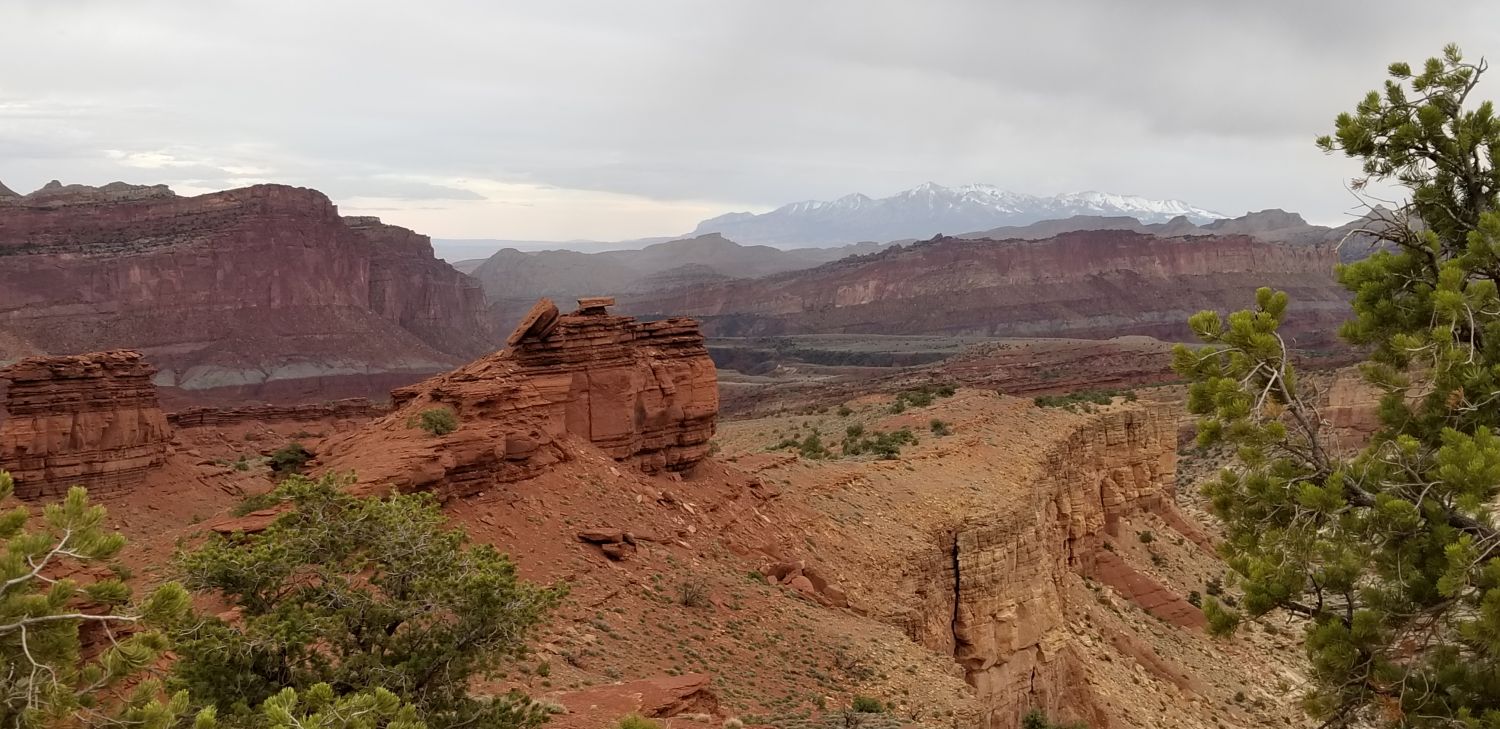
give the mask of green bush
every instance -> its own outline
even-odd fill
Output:
[[[951,428],[946,422],[940,419],[935,418],[930,421],[929,426],[932,433],[937,436],[946,436],[951,434]]]
[[[275,451],[269,456],[268,463],[273,473],[278,474],[300,473],[302,468],[314,455],[299,442],[294,441]]]
[[[902,445],[915,445],[917,440],[908,427],[894,431],[878,431],[866,434],[861,428],[858,435],[848,435],[842,443],[843,456],[855,456],[869,453],[885,460],[893,459],[899,456]]]
[[[846,405],[841,405],[836,412],[841,417],[846,417],[850,416],[854,411]]]
[[[857,695],[852,698],[851,708],[854,712],[861,713],[883,713],[887,710],[882,702],[875,698],[861,695]]]
[[[1144,544],[1148,544],[1154,542],[1155,537],[1153,532],[1149,530],[1139,531],[1137,536],[1139,541]]]
[[[457,416],[449,407],[434,407],[422,411],[414,418],[414,422],[409,421],[408,426],[417,427],[433,435],[440,436],[446,435],[456,430],[459,424]]]
[[[1033,709],[1023,717],[1021,724],[1022,729],[1088,729],[1087,725],[1081,722],[1075,722],[1067,724],[1052,721],[1042,711]]]
[[[472,725],[509,729],[538,726],[546,710],[517,693],[480,699],[467,693],[473,680],[497,676],[507,661],[525,656],[527,641],[564,592],[559,588],[543,588],[521,580],[509,558],[487,545],[471,545],[462,531],[445,528],[446,520],[432,494],[400,494],[382,498],[359,498],[343,491],[348,481],[327,476],[315,481],[294,473],[276,489],[276,497],[293,507],[259,534],[211,535],[201,547],[178,555],[177,566],[188,588],[212,595],[241,616],[231,623],[207,614],[185,622],[175,634],[172,686],[188,690],[194,702],[215,708],[221,722],[257,726],[254,708],[282,696],[284,691],[323,693],[320,683],[333,687],[329,702],[363,702],[362,692],[396,713],[391,701],[410,704],[416,717],[433,729]]]
[[[1032,402],[1039,407],[1049,407],[1066,409],[1072,412],[1093,412],[1093,406],[1110,405],[1115,397],[1121,397],[1127,401],[1135,401],[1137,397],[1134,391],[1105,390],[1084,390],[1062,395],[1046,395],[1034,397]]]
[[[617,724],[617,729],[662,729],[661,724],[657,722],[643,717],[637,714],[630,714],[620,719]]]
[[[270,508],[280,503],[281,499],[275,490],[274,490],[248,496],[243,499],[231,509],[231,514],[235,516],[244,516],[250,513]]]

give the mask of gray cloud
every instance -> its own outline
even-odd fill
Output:
[[[343,197],[411,201],[413,210],[451,201],[448,217],[412,213],[435,234],[522,238],[622,237],[684,231],[695,215],[861,191],[881,195],[931,179],[947,184],[985,181],[1033,194],[1093,188],[1177,199],[1228,212],[1281,206],[1335,222],[1353,201],[1340,185],[1357,167],[1315,151],[1310,141],[1380,78],[1389,60],[1425,58],[1452,39],[1476,55],[1500,50],[1500,8],[1478,0],[1445,3],[1441,9],[1391,0],[1233,3],[1180,0],[1037,2],[865,0],[702,0],[366,3],[347,0],[68,2],[9,0],[0,7],[0,44],[11,72],[0,76],[0,180],[19,190],[53,179],[163,181],[198,189],[263,178],[309,185]]]

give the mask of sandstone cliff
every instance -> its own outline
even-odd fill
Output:
[[[493,486],[537,475],[548,465],[569,458],[569,439],[588,441],[615,459],[632,462],[648,471],[685,469],[707,455],[719,405],[713,366],[695,322],[683,318],[645,322],[606,313],[607,300],[580,300],[580,310],[563,316],[549,300],[542,299],[518,326],[507,348],[444,375],[392,392],[394,411],[364,429],[336,437],[321,448],[318,466],[336,472],[355,471],[362,483],[405,490],[426,489],[448,496],[474,494]],[[422,412],[436,408],[451,409],[460,424],[452,434],[432,435],[416,427]]]
[[[0,469],[11,472],[19,499],[56,499],[74,485],[86,486],[95,498],[121,495],[142,483],[151,470],[165,464],[171,432],[151,381],[153,370],[136,351],[114,351],[75,356],[27,358],[0,371]]]
[[[370,394],[440,371],[485,351],[491,338],[481,319],[483,304],[478,285],[434,257],[426,237],[367,218],[343,220],[329,199],[315,190],[268,184],[193,197],[177,197],[164,188],[116,184],[97,188],[51,185],[33,194],[0,202],[0,332],[43,353],[74,353],[126,346],[138,349],[160,370],[156,378],[171,399],[311,399]],[[0,351],[0,362],[17,355]]]
[[[1337,258],[1332,249],[1294,247],[1261,242],[1247,236],[1158,237],[1125,231],[1082,231],[1038,241],[1004,241],[943,238],[842,260],[808,270],[751,280],[703,285],[622,298],[622,306],[633,314],[654,316],[667,311],[701,318],[710,336],[812,333],[973,334],[999,336],[1104,338],[1139,333],[1172,341],[1189,338],[1185,319],[1200,309],[1237,309],[1252,305],[1254,288],[1264,285],[1288,290],[1294,305],[1286,330],[1312,344],[1311,335],[1330,335],[1347,310],[1346,296],[1331,278]]]

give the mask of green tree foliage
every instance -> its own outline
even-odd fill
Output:
[[[144,675],[167,646],[160,628],[185,616],[190,606],[187,592],[175,583],[160,587],[138,605],[131,602],[131,592],[119,578],[58,578],[62,574],[89,574],[96,567],[108,567],[125,543],[123,536],[104,529],[105,508],[89,504],[85,490],[75,486],[61,503],[48,504],[42,511],[40,528],[29,530],[30,512],[24,505],[0,513],[0,539],[6,542],[0,561],[0,705],[0,726],[28,728],[61,725],[138,727],[160,729],[186,723],[187,694],[163,697],[161,684]],[[109,646],[91,657],[85,657],[80,631]],[[14,482],[8,473],[0,470],[0,502],[12,496]],[[113,692],[132,681],[136,689],[117,699]],[[197,718],[204,729],[212,722],[212,711]]]
[[[1390,81],[1336,121],[1336,134],[1319,140],[1320,147],[1362,160],[1367,181],[1394,182],[1408,189],[1411,201],[1378,217],[1365,231],[1394,248],[1339,269],[1339,281],[1353,293],[1354,318],[1341,329],[1346,340],[1369,349],[1366,378],[1383,389],[1380,430],[1361,453],[1338,451],[1315,408],[1316,394],[1298,378],[1278,329],[1289,306],[1286,294],[1261,289],[1254,309],[1228,315],[1202,311],[1189,322],[1206,347],[1176,349],[1173,366],[1191,381],[1189,409],[1200,416],[1199,442],[1234,445],[1238,461],[1204,489],[1227,529],[1226,554],[1244,595],[1235,607],[1209,597],[1203,603],[1213,630],[1230,633],[1242,621],[1282,608],[1308,617],[1306,644],[1314,687],[1305,706],[1329,727],[1355,726],[1500,728],[1500,536],[1493,519],[1500,474],[1500,213],[1496,213],[1500,130],[1489,102],[1470,104],[1470,95],[1486,65],[1469,63],[1451,46],[1416,72],[1403,62],[1390,66]]]
[[[469,695],[470,681],[495,674],[508,660],[522,656],[536,626],[561,597],[561,588],[540,588],[518,578],[512,561],[489,546],[468,544],[462,531],[445,529],[442,514],[430,493],[359,499],[344,492],[340,478],[291,475],[275,493],[292,507],[260,534],[216,537],[178,559],[187,586],[218,595],[239,612],[235,621],[206,618],[177,634],[174,680],[195,699],[217,708],[221,719],[254,726],[292,726],[284,717],[302,712],[327,726],[348,726],[356,714],[373,725],[410,728],[419,722],[431,727],[527,727],[542,723],[546,710],[516,694],[487,699]]]

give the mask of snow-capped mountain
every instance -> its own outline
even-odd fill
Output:
[[[953,188],[930,183],[881,199],[855,193],[830,201],[808,201],[789,204],[763,214],[739,212],[719,216],[699,223],[693,235],[716,233],[745,244],[792,245],[820,245],[930,237],[938,233],[955,234],[1081,215],[1130,216],[1144,223],[1165,222],[1182,215],[1200,224],[1227,216],[1176,200],[1156,200],[1136,196],[1088,191],[1043,197],[1005,191],[990,185],[976,184]]]

